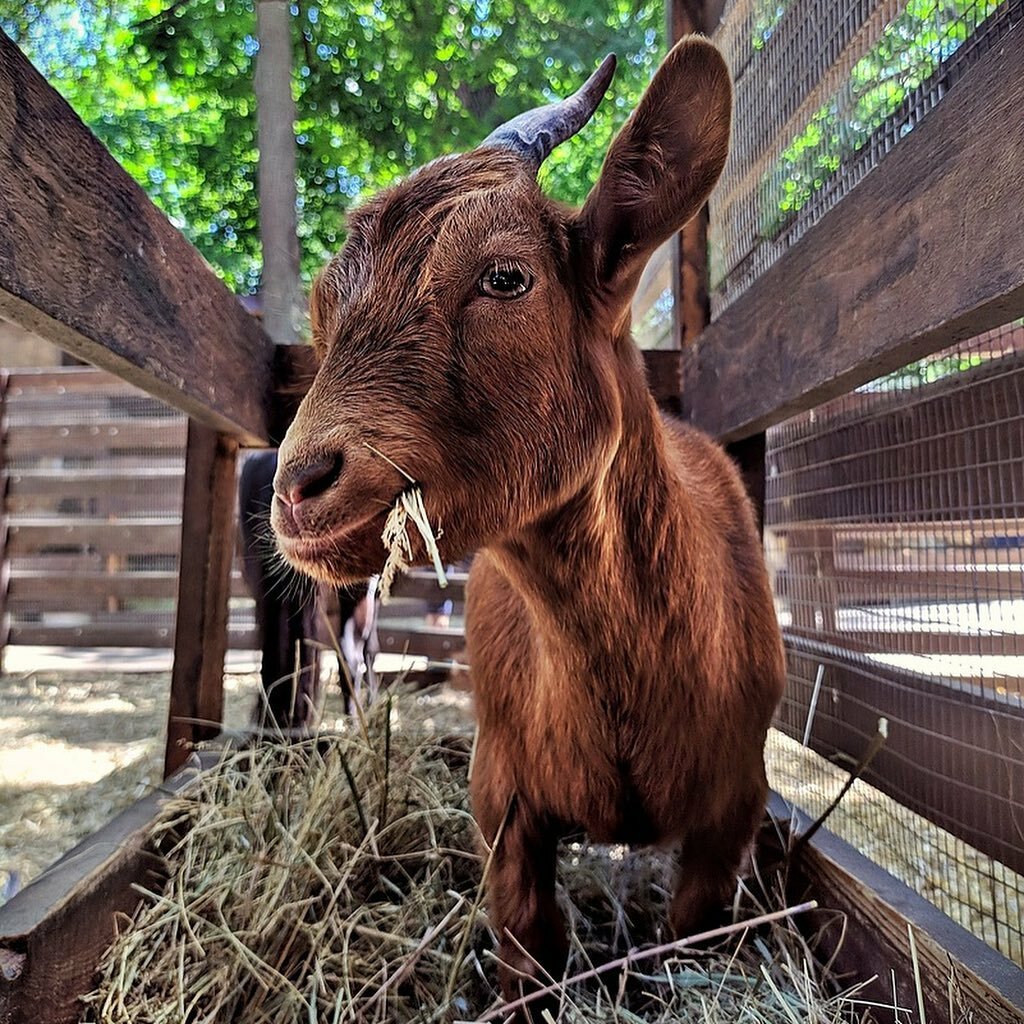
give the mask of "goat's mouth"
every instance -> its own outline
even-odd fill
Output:
[[[381,540],[382,531],[389,509],[383,508],[316,533],[300,533],[290,536],[280,531],[275,531],[279,549],[287,561],[296,569],[323,582],[341,584],[364,579],[379,572],[385,555]]]

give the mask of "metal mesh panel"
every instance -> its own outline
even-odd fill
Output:
[[[732,0],[714,37],[726,56],[735,79],[735,107],[732,152],[710,205],[712,315],[718,315],[880,161],[942,99],[972,58],[991,45],[1023,14],[1023,0],[780,0]]]
[[[887,740],[831,826],[1005,954],[1024,965],[1024,507],[1024,321],[954,346],[782,424],[768,433],[766,545],[789,655],[789,685],[770,750],[773,786],[812,812],[823,810],[847,771],[863,756],[883,719]]]
[[[187,423],[183,415],[115,377],[85,366],[11,371],[4,398],[4,459],[7,538],[4,600],[9,643],[61,646],[171,647],[173,643]],[[232,601],[232,646],[252,646],[253,608],[238,579]]]

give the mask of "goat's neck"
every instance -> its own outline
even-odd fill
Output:
[[[592,652],[616,648],[637,623],[659,613],[655,605],[667,589],[654,584],[660,573],[678,571],[674,557],[682,497],[672,488],[664,426],[643,384],[637,394],[624,395],[622,425],[608,464],[558,508],[502,545],[496,557],[513,586],[519,591],[530,610],[536,630],[558,644],[575,643]]]

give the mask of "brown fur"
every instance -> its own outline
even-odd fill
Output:
[[[380,531],[404,479],[366,445],[386,454],[421,483],[430,520],[442,525],[441,551],[451,561],[479,547],[468,588],[467,637],[481,730],[471,798],[488,843],[508,816],[490,880],[490,913],[501,936],[506,995],[545,970],[557,976],[565,963],[565,931],[553,899],[558,836],[583,827],[595,841],[678,844],[681,874],[671,913],[675,931],[685,931],[728,896],[765,804],[763,743],[784,679],[782,648],[752,511],[734,466],[708,438],[659,414],[646,388],[641,361],[629,335],[629,301],[648,254],[701,207],[721,170],[728,146],[730,89],[725,65],[711,44],[691,38],[675,47],[607,157],[600,181],[580,212],[547,201],[516,155],[489,149],[434,162],[370,202],[353,217],[348,245],[322,274],[312,297],[313,323],[322,366],[280,453],[279,495],[311,464],[344,457],[343,469],[327,490],[273,513],[282,549],[297,567],[337,584],[377,571],[383,559]],[[493,260],[512,260],[533,274],[533,289],[513,300],[482,296],[476,283]]]

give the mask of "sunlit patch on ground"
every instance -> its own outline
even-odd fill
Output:
[[[90,670],[82,672],[27,672],[0,677],[0,901],[27,884],[56,859],[161,780],[170,672],[114,673]],[[247,723],[258,679],[253,675],[229,674],[226,678],[226,713],[229,726],[240,727]]]

